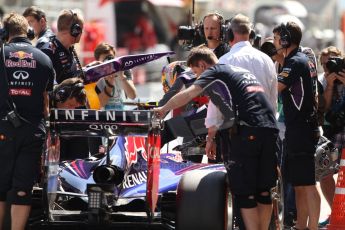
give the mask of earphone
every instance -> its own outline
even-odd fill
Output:
[[[226,35],[225,40],[228,41],[233,41],[235,39],[234,32],[233,32],[231,23],[233,18],[230,19],[225,21],[226,32],[225,37]],[[251,27],[249,34],[249,39],[252,40],[250,39],[255,39],[257,35],[256,34],[252,27],[253,26],[249,26]]]
[[[74,37],[78,37],[82,32],[82,27],[78,24],[77,19],[78,18],[76,13],[71,10],[70,10],[72,17],[72,23],[70,29],[70,35]]]
[[[72,96],[74,95],[72,94],[79,91],[80,94],[84,88],[84,84],[80,82],[77,82],[71,85],[65,85],[61,86],[54,90],[53,97],[54,95],[54,102],[56,103],[60,102],[61,103],[65,102],[66,100]]]
[[[5,22],[3,28],[0,28],[0,39],[4,41],[7,41],[9,38],[9,33],[8,24],[6,23]],[[35,36],[35,34],[33,28],[29,26],[27,32],[27,38],[31,40],[33,40]]]
[[[291,46],[291,35],[288,29],[287,30],[287,25],[283,23],[281,24],[280,37],[280,44],[282,47],[283,48],[287,48]]]

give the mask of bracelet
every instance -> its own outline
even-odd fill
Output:
[[[215,141],[215,137],[210,137],[208,134],[206,137],[206,142],[214,142]]]
[[[106,79],[105,78],[105,82],[108,87],[113,88],[114,88],[114,85],[110,84],[108,80]]]

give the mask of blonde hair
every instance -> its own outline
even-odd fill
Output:
[[[72,24],[78,24],[81,26],[83,26],[84,22],[84,20],[81,14],[78,10],[68,10],[66,9],[61,11],[57,21],[57,27],[58,31],[70,31],[72,26]]]

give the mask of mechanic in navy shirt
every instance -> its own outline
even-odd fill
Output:
[[[7,77],[8,81],[9,90],[6,91],[11,99],[4,105],[0,102],[0,166],[1,170],[0,177],[0,226],[2,226],[5,212],[6,200],[11,206],[12,222],[11,220],[12,229],[24,230],[30,211],[32,189],[40,169],[39,164],[45,140],[45,126],[44,119],[48,112],[48,91],[52,90],[54,79],[54,71],[51,60],[42,52],[33,46],[27,38],[27,35],[29,26],[27,20],[22,16],[16,13],[12,13],[4,17],[3,25],[6,32],[4,38],[8,42],[4,47],[5,61],[1,63],[6,65],[6,75],[2,74],[2,78]],[[6,115],[14,108],[14,104],[21,124],[19,127],[14,125]],[[5,90],[4,85],[0,85],[1,93]]]
[[[82,34],[84,21],[80,14],[76,11],[68,10],[63,10],[60,14],[57,21],[57,28],[58,30],[56,36],[51,37],[50,41],[44,44],[40,49],[49,56],[53,63],[56,74],[56,82],[59,84],[64,80],[68,78],[75,77],[82,77],[83,75],[82,68],[74,48],[74,44],[79,43]]]
[[[35,36],[37,39],[36,46],[37,48],[41,48],[43,44],[44,44],[50,41],[51,37],[55,36],[53,32],[51,30],[47,25],[47,21],[45,12],[41,9],[35,6],[31,6],[24,10],[23,16],[24,16],[27,20],[30,26],[33,28]]]
[[[278,90],[281,94],[282,98],[286,129],[285,133],[286,147],[287,154],[285,158],[285,164],[286,180],[294,186],[296,198],[297,218],[296,229],[306,229],[307,227],[312,230],[318,229],[318,223],[320,212],[320,197],[316,187],[314,154],[319,137],[319,133],[317,121],[317,77],[316,68],[309,67],[315,65],[306,55],[299,50],[299,47],[302,36],[301,28],[295,22],[287,22],[289,23],[279,25],[273,29],[274,37],[274,44],[279,54],[283,54],[285,58],[281,71],[278,76]]]
[[[229,128],[236,118],[235,124],[229,131],[229,140],[227,141],[230,151],[227,153],[225,165],[229,176],[230,188],[238,203],[243,217],[246,229],[267,229],[271,218],[272,204],[270,193],[270,189],[275,186],[277,175],[276,169],[277,165],[277,150],[278,130],[274,113],[273,108],[264,92],[264,89],[255,76],[248,71],[244,69],[222,64],[215,64],[219,61],[212,51],[203,47],[198,47],[191,50],[190,54],[187,61],[187,65],[191,67],[194,73],[199,77],[194,84],[185,90],[180,92],[171,99],[162,107],[154,109],[157,116],[162,117],[169,111],[187,103],[193,98],[203,92],[210,96],[211,101],[218,107],[222,114],[224,122],[220,128]],[[207,156],[211,158],[214,156]]]

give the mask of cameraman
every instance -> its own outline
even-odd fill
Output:
[[[82,34],[84,21],[81,15],[77,11],[71,10],[63,10],[60,14],[57,21],[57,32],[56,36],[50,37],[50,40],[43,44],[40,49],[49,56],[53,63],[56,74],[56,82],[59,83],[68,78],[75,77],[81,77],[83,73],[81,65],[74,48],[74,44],[79,43]]]
[[[1,65],[6,69],[2,73],[2,78],[6,79],[5,85],[0,85],[0,92],[8,92],[7,101],[6,98],[0,98],[1,103],[0,112],[0,166],[1,170],[0,179],[0,227],[2,226],[5,212],[6,201],[11,204],[12,225],[12,229],[20,230],[24,230],[31,208],[31,201],[32,189],[39,172],[39,163],[45,140],[45,127],[44,118],[48,113],[48,91],[52,90],[54,78],[54,70],[51,62],[47,56],[31,44],[27,37],[29,26],[27,20],[22,16],[16,13],[12,13],[4,17],[2,32],[7,43],[1,53]]]
[[[341,51],[337,48],[333,46],[328,47],[323,49],[320,54],[320,62],[323,68],[324,72],[324,77],[323,81],[325,89],[323,95],[325,102],[325,109],[326,113],[325,122],[323,126],[324,132],[324,136],[331,140],[340,153],[344,147],[345,141],[345,131],[344,126],[339,127],[333,123],[330,115],[334,114],[333,116],[340,114],[341,110],[344,111],[345,97],[345,77],[344,62]],[[332,174],[323,177],[320,181],[320,186],[323,194],[326,200],[330,207],[332,206],[333,199],[335,191],[335,181]],[[319,227],[325,227],[329,222],[329,217],[327,219],[319,223]],[[339,73],[338,69],[342,69]],[[330,56],[332,58],[330,61]],[[341,157],[341,154],[338,156]]]

